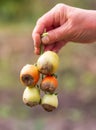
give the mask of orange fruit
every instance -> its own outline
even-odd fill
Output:
[[[45,76],[47,77],[43,78],[42,83],[41,81],[40,87],[43,91],[53,93],[56,89],[58,86],[58,81],[56,77],[52,76]]]
[[[37,67],[34,65],[26,64],[28,65],[25,65],[22,69],[20,73],[20,80],[23,85],[31,87],[35,85],[36,85],[37,81],[38,82],[40,75],[40,74]]]

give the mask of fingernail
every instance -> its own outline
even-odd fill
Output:
[[[46,43],[45,44],[49,43],[49,38],[50,37],[46,36],[42,38],[42,43]]]

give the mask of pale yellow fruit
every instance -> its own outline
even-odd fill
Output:
[[[38,58],[37,63],[38,70],[42,73],[48,75],[55,73],[57,71],[59,63],[59,58],[57,54],[55,52],[51,51],[47,51],[45,52]]]
[[[52,111],[58,107],[58,99],[57,95],[53,94],[45,94],[43,98],[42,99],[41,103],[44,109],[49,112]]]
[[[30,88],[31,87],[26,87],[23,94],[23,102],[27,105],[31,107],[36,105],[40,103],[40,92],[38,88],[34,87]]]

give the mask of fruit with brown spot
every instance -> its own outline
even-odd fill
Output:
[[[50,112],[57,108],[58,106],[58,99],[57,95],[53,94],[45,94],[42,99],[41,102],[42,106],[46,111]]]
[[[41,100],[40,96],[40,92],[38,88],[34,87],[30,88],[31,87],[26,87],[23,94],[23,101],[25,105],[26,103],[26,105],[31,107],[39,104],[40,102],[40,98]]]
[[[58,81],[56,77],[52,76],[46,76],[46,78],[45,76],[41,82],[40,87],[44,92],[46,92],[53,93],[56,89],[58,86]]]
[[[23,85],[31,87],[35,85],[36,85],[37,81],[38,82],[40,75],[40,74],[37,67],[34,65],[26,64],[28,65],[26,65],[21,69],[20,76],[20,80]]]
[[[38,58],[37,63],[38,70],[43,74],[48,75],[50,75],[56,72],[57,69],[59,64],[59,58],[57,54],[55,52],[51,51],[47,51],[45,52]]]

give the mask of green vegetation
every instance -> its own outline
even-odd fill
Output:
[[[18,22],[26,22],[30,23],[35,22],[38,17],[39,17],[44,13],[50,9],[58,3],[60,3],[60,2],[74,6],[80,7],[83,8],[93,9],[95,8],[94,5],[94,0],[83,0],[85,1],[77,0],[60,0],[62,1],[58,0],[52,1],[46,0],[42,1],[44,0],[35,0],[37,1],[33,0],[1,0],[0,3],[0,22],[10,23],[15,22],[15,23]]]

